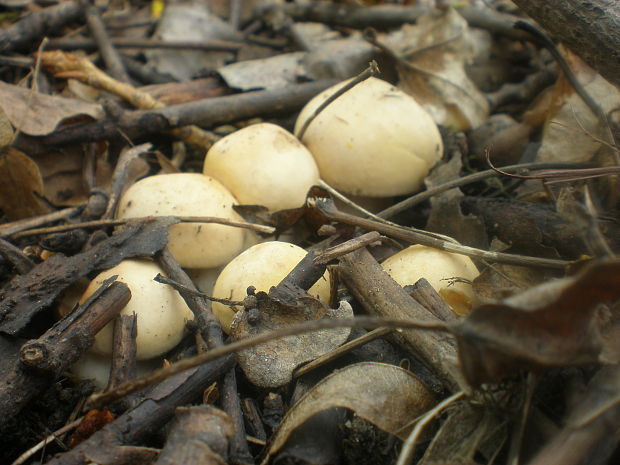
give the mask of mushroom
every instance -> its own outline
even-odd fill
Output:
[[[306,253],[304,249],[293,244],[277,241],[271,241],[258,244],[251,247],[232,260],[222,271],[216,281],[213,291],[213,297],[241,302],[247,295],[247,288],[252,285],[259,291],[268,292],[271,287],[278,285],[299,262],[305,257]],[[228,333],[234,314],[240,307],[231,307],[214,301],[211,308],[219,320],[224,331]],[[330,285],[327,273],[308,290],[309,294],[318,298],[323,302],[328,302],[330,297]]]
[[[217,179],[230,190],[239,202],[243,204],[262,205],[273,211],[296,208],[303,205],[309,188],[318,182],[319,172],[311,153],[290,133],[277,125],[266,123],[261,123],[246,127],[227,136],[215,143],[207,153],[202,172]]]
[[[186,322],[193,319],[193,314],[177,291],[169,286],[156,282],[152,279],[159,273],[163,273],[159,266],[154,262],[146,260],[124,260],[118,265],[99,274],[89,285],[80,299],[82,304],[102,283],[105,279],[118,274],[117,280],[125,283],[130,287],[132,298],[120,313],[130,315],[134,312],[137,316],[137,360],[146,360],[164,354],[178,344],[182,338]],[[91,351],[101,355],[110,355],[112,351],[113,326],[111,322],[103,328],[96,336]]]
[[[335,188],[348,194],[372,197],[386,197],[409,194],[420,189],[424,179],[433,165],[441,158],[443,150],[440,134],[430,115],[411,97],[388,83],[376,78],[370,78],[353,87],[323,109],[310,124],[301,139],[316,160],[322,179]],[[345,81],[326,90],[311,100],[303,109],[296,122],[294,134],[298,135],[305,122],[323,102],[346,83]]]
[[[472,306],[475,297],[471,283],[479,274],[478,270],[470,258],[462,255],[447,252],[421,245],[413,245],[397,253],[384,261],[381,265],[389,275],[402,286],[415,284],[421,278],[425,278],[452,308],[455,314],[462,316],[468,313]],[[460,278],[456,282],[451,278]]]
[[[150,216],[211,216],[239,221],[243,219],[231,208],[237,201],[229,191],[218,181],[202,174],[186,173],[175,173],[151,176],[143,179],[131,186],[123,195],[117,211],[117,218],[130,218]],[[225,264],[243,249],[244,233],[240,228],[211,223],[185,223],[172,225],[169,229],[168,246],[172,254],[181,266],[191,268],[210,268]]]
[[[111,360],[109,356],[98,355],[91,352],[86,352],[79,360],[72,365],[70,371],[80,379],[88,379],[92,381],[99,390],[103,390],[107,388],[111,365]],[[136,376],[143,376],[159,368],[162,364],[161,360],[154,359],[136,362]]]

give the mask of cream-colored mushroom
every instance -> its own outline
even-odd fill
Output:
[[[131,299],[120,313],[130,315],[134,313],[137,315],[137,360],[146,360],[163,354],[179,343],[182,338],[186,322],[193,319],[193,315],[178,292],[169,286],[152,281],[156,275],[163,272],[156,263],[146,260],[124,260],[118,265],[99,274],[90,284],[81,298],[80,303],[84,302],[102,283],[106,279],[114,275],[118,275],[117,280],[127,284],[131,292]],[[113,326],[111,322],[103,328],[96,336],[91,351],[101,355],[110,355],[112,350]]]
[[[457,315],[464,315],[468,313],[472,306],[475,297],[471,283],[451,279],[460,278],[471,282],[480,274],[470,258],[459,254],[450,253],[421,245],[413,245],[397,253],[383,262],[382,266],[389,275],[402,286],[415,284],[421,278],[425,278],[452,308]]]
[[[241,302],[247,295],[247,288],[252,285],[259,291],[268,292],[270,288],[280,283],[288,274],[306,255],[305,250],[293,244],[276,241],[272,241],[255,245],[243,252],[229,263],[222,271],[216,281],[213,291],[213,297]],[[234,314],[239,308],[233,308],[215,301],[212,306],[213,311],[220,321],[225,332],[229,331]],[[325,303],[329,302],[330,290],[329,279],[327,273],[311,287],[308,293],[318,298]]]
[[[370,77],[346,92],[331,103],[311,122],[301,140],[315,157],[322,179],[332,186],[348,194],[375,197],[387,197],[412,193],[420,189],[424,179],[431,168],[442,157],[443,147],[439,132],[431,117],[413,98],[384,81]],[[298,134],[304,123],[325,100],[344,85],[346,81],[328,89],[311,100],[300,113],[295,126],[295,134]]]
[[[98,389],[103,390],[107,387],[110,372],[111,362],[110,356],[98,355],[87,351],[76,363],[71,366],[70,371],[80,379],[88,379],[92,381]],[[136,362],[136,376],[143,376],[162,366],[162,360],[153,359]]]
[[[309,188],[319,180],[318,168],[310,152],[292,134],[280,127],[270,123],[261,123],[246,127],[231,134],[216,142],[206,155],[203,170],[204,174],[214,177],[227,187],[241,204],[263,205],[271,211],[296,208],[303,205]]]
[[[202,174],[184,173],[177,173],[151,176],[143,179],[131,186],[122,197],[117,210],[117,218],[131,218],[149,216],[204,216],[219,217],[239,221],[243,219],[231,208],[237,202],[233,195],[218,181]],[[184,223],[170,226],[168,246],[172,254],[183,267],[194,268],[210,268],[225,264],[242,250],[244,241],[244,231],[239,228],[211,223]]]

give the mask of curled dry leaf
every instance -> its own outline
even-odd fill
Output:
[[[358,416],[370,422],[379,428],[402,439],[406,438],[409,432],[412,420],[429,410],[435,403],[432,393],[410,372],[394,365],[370,362],[363,362],[346,367],[325,378],[311,389],[287,412],[274,437],[267,455],[261,465],[266,465],[272,456],[282,448],[294,430],[317,413],[335,407],[342,407],[352,411]]]
[[[603,363],[617,363],[620,358],[620,343],[616,340],[605,340],[601,337],[599,304],[620,298],[620,259],[610,259],[588,265],[584,270],[575,276],[547,282],[497,303],[482,305],[474,309],[463,323],[453,328],[458,341],[459,356],[462,372],[468,382],[475,386],[488,381],[495,381],[518,370]]]
[[[15,128],[28,135],[37,136],[47,135],[53,132],[62,121],[84,115],[97,119],[102,118],[104,113],[100,105],[84,102],[79,100],[47,95],[0,81],[0,105],[9,118]]]
[[[467,76],[464,66],[473,56],[467,23],[452,7],[444,13],[432,12],[421,17],[415,26],[406,25],[388,37],[386,44],[411,66],[402,63],[397,66],[400,79],[398,87],[416,99],[431,115],[436,123],[458,130],[466,130],[479,126],[488,118],[489,106],[484,96]]]
[[[10,219],[15,220],[42,214],[48,212],[47,208],[41,200],[43,189],[43,181],[37,164],[25,154],[11,147],[7,147],[0,151],[0,208]]]
[[[343,344],[350,334],[350,328],[336,328],[327,330],[316,331],[278,339],[238,352],[237,356],[239,364],[250,381],[260,387],[278,387],[290,382],[294,369],[303,363],[314,359]],[[326,318],[353,318],[352,306],[343,301],[338,309],[326,309],[320,301],[307,295],[295,296],[298,306],[290,306],[272,298],[264,292],[256,292],[256,308],[245,312],[237,312],[231,328],[231,336],[236,340],[266,332],[275,331],[279,328],[304,321]]]

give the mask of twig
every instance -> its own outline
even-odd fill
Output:
[[[425,321],[417,321],[371,317],[358,317],[354,319],[328,319],[308,321],[280,329],[276,332],[270,332],[247,338],[221,346],[199,355],[182,360],[165,368],[160,369],[148,375],[136,379],[119,387],[112,391],[92,395],[89,399],[88,406],[94,408],[105,405],[113,401],[140,390],[152,384],[189,369],[232,353],[276,339],[319,330],[343,327],[370,328],[388,327],[389,328],[422,329],[444,331],[450,331],[450,324],[438,321],[431,322]]]
[[[394,237],[412,243],[417,243],[449,252],[465,255],[473,258],[482,259],[494,262],[525,266],[536,266],[550,268],[562,269],[569,265],[568,261],[527,256],[487,251],[435,238],[404,227],[390,225],[354,216],[338,210],[332,202],[325,199],[310,199],[309,203],[314,205],[320,213],[332,220],[359,227],[363,229],[377,231],[384,235]]]
[[[350,341],[335,349],[323,355],[300,367],[293,372],[293,377],[297,378],[345,354],[354,349],[386,335],[392,332],[395,329],[389,328],[377,328],[355,339]]]
[[[87,0],[80,0],[89,30],[95,41],[102,59],[110,75],[121,82],[129,83],[130,79],[125,69],[122,61],[118,53],[115,49],[106,30],[105,26],[100,16],[96,7]]]
[[[112,45],[117,48],[161,49],[180,50],[222,51],[230,51],[234,52],[240,50],[244,45],[238,42],[214,40],[198,42],[199,41],[171,41],[151,39],[119,38],[111,38],[110,40]],[[90,39],[78,38],[63,38],[50,40],[48,48],[55,50],[95,50],[97,46],[96,42]]]
[[[127,83],[121,82],[109,76],[96,67],[87,58],[80,58],[72,54],[56,51],[52,52],[45,52],[41,54],[44,66],[57,77],[72,78],[115,94],[127,101],[137,108],[145,109],[162,108],[166,106],[154,98],[150,94],[136,89]],[[213,142],[211,134],[194,125],[190,125],[171,130],[171,134],[185,142],[204,149],[209,149]]]
[[[245,303],[242,301],[234,301],[227,299],[221,299],[210,296],[207,294],[197,290],[184,285],[159,273],[152,279],[159,283],[169,285],[181,292],[185,292],[198,297],[201,297],[207,300],[220,303],[231,306],[241,306]]]
[[[12,239],[16,239],[29,236],[46,234],[66,231],[83,228],[99,228],[124,225],[130,222],[151,222],[155,217],[149,217],[109,220],[100,220],[42,228],[32,229],[11,234]],[[272,234],[276,231],[273,227],[216,217],[182,216],[178,217],[172,217],[180,222],[197,223],[213,223],[248,229],[258,232],[268,234]]]
[[[546,180],[552,178],[566,182],[576,180],[593,178],[616,174],[620,174],[620,166],[615,166],[592,168],[579,168],[548,170],[542,170],[539,174],[521,175],[507,172],[494,166],[490,160],[490,152],[487,148],[485,152],[485,158],[490,169],[501,175],[518,179],[530,180],[537,179]]]
[[[302,140],[307,129],[314,119],[330,104],[346,92],[355,86],[368,78],[376,75],[380,73],[377,63],[373,60],[369,65],[369,67],[357,76],[351,80],[331,95],[315,109],[315,110],[305,121],[297,135],[298,139]]]
[[[434,196],[450,189],[481,181],[499,175],[494,170],[489,169],[458,178],[439,185],[415,195],[393,205],[377,214],[381,218],[389,218],[394,216],[425,201]],[[570,168],[580,166],[579,164],[535,162],[533,163],[518,164],[502,167],[502,171],[508,173],[512,172],[537,170],[542,169],[547,169]]]

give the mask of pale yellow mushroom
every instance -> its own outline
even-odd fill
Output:
[[[402,286],[415,284],[421,278],[425,278],[452,308],[456,314],[462,316],[468,313],[472,306],[475,297],[471,283],[461,281],[465,280],[471,282],[480,274],[471,259],[463,255],[450,253],[421,245],[413,245],[397,253],[384,261],[382,265],[386,272],[397,282]]]
[[[163,272],[157,264],[148,260],[124,260],[118,265],[99,274],[89,285],[80,300],[82,304],[102,283],[106,279],[114,275],[118,275],[117,280],[127,284],[131,292],[131,298],[120,314],[132,315],[134,312],[137,316],[137,360],[146,360],[164,354],[178,344],[182,338],[187,321],[192,320],[194,316],[183,299],[176,290],[167,285],[161,284],[153,280],[156,275]],[[96,336],[91,351],[100,355],[112,355],[113,324],[109,322]]]
[[[238,203],[232,194],[218,181],[202,174],[184,173],[177,173],[151,176],[143,179],[131,186],[122,197],[117,210],[117,218],[132,218],[150,216],[208,216],[238,221],[243,220],[232,208],[233,204]],[[191,268],[213,268],[227,263],[243,249],[245,230],[235,227],[212,223],[184,223],[172,225],[169,229],[168,247],[181,266]]]
[[[296,208],[303,205],[309,188],[318,182],[319,176],[318,168],[311,154],[297,138],[279,126],[268,123],[259,123],[239,130],[217,141],[206,155],[203,170],[204,174],[214,177],[227,187],[241,204],[262,205],[273,211]]]
[[[430,115],[410,96],[382,80],[375,78],[370,78],[358,84],[331,103],[311,122],[301,140],[313,155],[319,168],[321,178],[335,188],[348,194],[373,197],[386,197],[408,194],[419,190],[430,169],[440,160],[443,150],[441,136]],[[295,126],[295,134],[298,135],[304,123],[324,101],[347,82],[342,82],[328,89],[311,100],[300,113]]]
[[[216,281],[213,291],[213,297],[241,302],[247,295],[247,288],[252,285],[259,291],[268,292],[271,287],[279,284],[288,274],[306,255],[305,250],[293,244],[277,241],[271,241],[258,244],[251,247],[232,260],[222,271]],[[213,311],[220,321],[225,332],[229,331],[234,314],[241,307],[231,307],[215,301],[212,305]],[[311,287],[308,293],[318,298],[325,303],[329,302],[330,290],[330,285],[327,273]]]

